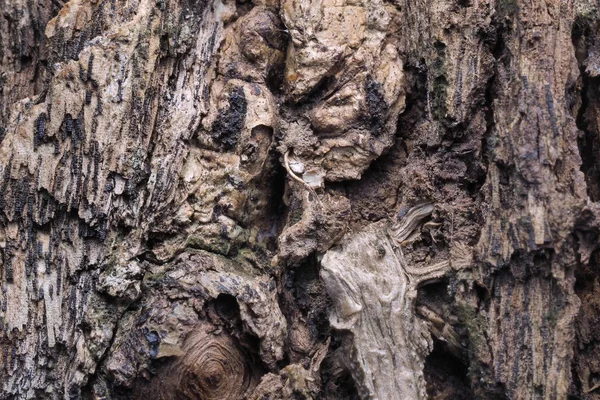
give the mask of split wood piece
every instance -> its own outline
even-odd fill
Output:
[[[426,322],[417,317],[415,309],[416,290],[419,285],[429,280],[441,277],[450,269],[450,262],[444,261],[421,269],[407,265],[401,249],[393,244],[411,237],[423,221],[433,210],[433,205],[428,204],[415,207],[408,211],[403,220],[389,230],[389,236],[383,223],[372,224],[362,231],[346,237],[339,246],[328,251],[323,257],[321,274],[327,291],[333,301],[334,309],[330,319],[333,328],[352,333],[351,348],[345,361],[358,387],[362,398],[383,400],[402,399],[426,399],[425,383],[423,371],[425,359],[433,347]]]

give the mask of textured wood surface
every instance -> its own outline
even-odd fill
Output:
[[[600,398],[599,264],[600,173],[598,5],[590,1],[454,0],[280,0],[233,1],[229,0],[0,0],[0,399],[84,398],[323,399],[551,399]]]

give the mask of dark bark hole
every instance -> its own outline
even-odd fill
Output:
[[[297,307],[305,319],[312,337],[321,341],[325,341],[330,332],[329,318],[328,315],[331,302],[325,291],[319,276],[319,262],[317,262],[316,257],[313,256],[296,268],[288,270],[284,277],[285,281],[285,287],[291,292],[293,299],[293,304],[286,304],[286,307]]]
[[[360,399],[356,385],[350,373],[344,365],[342,360],[346,351],[345,340],[349,338],[343,333],[339,332],[333,332],[329,353],[321,365],[321,375],[323,395],[322,399],[335,399],[356,400]]]
[[[268,70],[267,75],[265,82],[268,89],[275,95],[282,95],[283,93],[285,75],[284,74],[285,66],[283,63],[274,66]]]
[[[219,294],[215,302],[215,308],[217,312],[220,317],[226,320],[231,321],[235,320],[240,314],[240,310],[239,306],[235,297],[230,295],[224,294]]]
[[[399,114],[397,125],[396,136],[402,137],[406,137],[410,132],[414,132],[417,123],[423,119],[426,113],[427,107],[427,102],[428,78],[427,69],[423,60],[421,63],[416,65],[406,65],[404,69],[407,79],[410,83],[407,88],[406,99],[406,107],[403,113]]]
[[[600,201],[600,140],[598,127],[595,122],[599,107],[595,94],[600,90],[600,79],[588,77],[581,66],[582,72],[582,83],[581,104],[576,119],[577,127],[584,132],[578,139],[578,145],[582,163],[580,169],[584,174],[586,181],[588,194],[593,202]]]
[[[284,167],[279,163],[275,163],[273,170],[268,179],[270,180],[270,197],[268,205],[269,209],[269,217],[258,234],[257,238],[258,242],[264,244],[269,251],[277,251],[277,240],[281,230],[285,223],[287,217],[286,212],[286,206],[284,202],[286,179],[287,174]],[[271,148],[271,152],[275,151]],[[270,157],[275,155],[268,155]]]
[[[512,52],[508,51],[505,39],[505,36],[508,32],[509,26],[504,25],[506,21],[502,21],[502,18],[499,18],[496,34],[491,36],[493,44],[492,54],[493,56],[499,64],[496,65],[496,70],[498,70],[498,67],[502,66],[507,70],[510,66],[511,57],[511,53]]]
[[[446,45],[442,41],[438,40],[437,39],[434,43],[434,47],[438,53],[441,53],[445,51]]]
[[[581,87],[580,92],[580,105],[576,117],[577,127],[585,133],[578,138],[578,145],[582,161],[581,170],[584,173],[587,185],[587,191],[592,201],[600,201],[600,133],[597,122],[597,116],[600,109],[600,104],[597,99],[597,94],[600,89],[600,78],[590,76],[586,71],[590,49],[598,47],[598,20],[580,15],[574,21],[571,34],[573,46],[580,70]]]
[[[427,393],[429,398],[460,399],[470,399],[474,398],[469,382],[466,349],[448,343],[445,338],[439,338],[432,334],[434,341],[434,349],[426,359],[424,372],[427,385]],[[460,335],[460,341],[463,346],[466,342],[465,332],[452,325],[457,325],[457,318],[450,306],[453,301],[448,289],[450,283],[445,280],[421,287],[418,292],[417,303],[417,309],[423,307],[439,317],[444,316],[446,327],[442,329],[438,324],[437,329],[440,333],[447,328],[456,330],[456,334]],[[420,318],[427,319],[424,313]]]
[[[495,124],[494,105],[494,100],[497,96],[495,88],[496,84],[497,71],[494,71],[494,75],[491,77],[486,86],[485,97],[485,111],[486,131],[482,138],[481,148],[482,150],[482,162],[486,170],[489,164],[490,150],[493,150],[492,135]],[[500,43],[500,40],[496,41]]]
[[[29,55],[21,55],[20,59],[21,67],[22,69],[27,68],[32,65],[33,59],[30,55]]]
[[[588,263],[577,268],[575,274],[576,279],[575,291],[581,302],[580,309],[576,319],[576,341],[574,345],[574,356],[572,364],[573,378],[572,395],[581,395],[585,398],[586,392],[600,383],[600,368],[597,361],[600,350],[600,324],[598,324],[598,315],[600,315],[600,250],[596,250],[592,254]],[[579,243],[579,253],[587,241],[589,245],[598,241],[595,233]]]
[[[468,368],[461,360],[454,356],[446,343],[440,340],[434,340],[434,348],[426,360],[424,372],[427,384],[427,393],[430,398],[439,398],[461,400],[465,400],[474,398],[473,394],[468,384]]]

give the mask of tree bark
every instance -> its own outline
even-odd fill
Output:
[[[408,399],[600,399],[600,251],[600,106],[599,5],[589,0],[359,0],[54,0],[46,2],[0,0],[0,399],[8,399]]]

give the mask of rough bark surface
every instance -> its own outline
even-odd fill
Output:
[[[600,9],[592,0],[237,0],[0,0],[0,399],[8,399],[408,399],[600,399]]]

